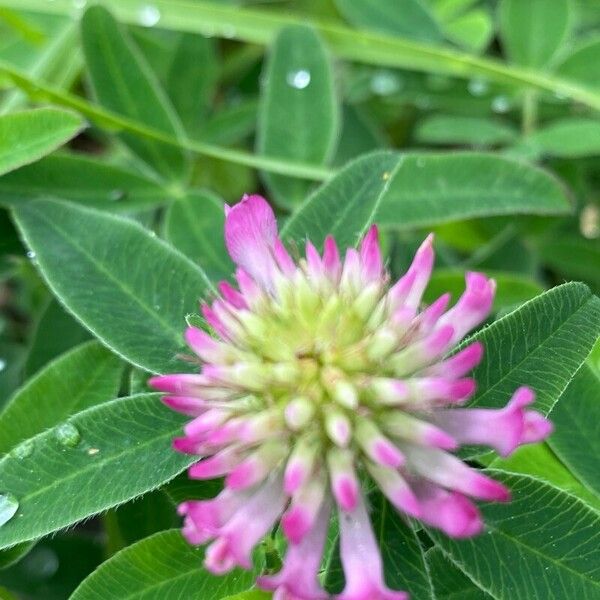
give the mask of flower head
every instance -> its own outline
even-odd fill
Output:
[[[333,237],[326,238],[322,254],[308,241],[305,260],[294,261],[278,236],[276,220],[266,200],[250,195],[226,211],[225,236],[228,251],[237,265],[237,288],[225,282],[219,286],[220,296],[201,310],[213,334],[191,327],[186,332],[187,343],[202,361],[201,373],[155,377],[151,384],[167,394],[163,399],[168,406],[193,417],[174,444],[175,449],[202,457],[188,470],[191,479],[225,478],[224,490],[213,500],[184,502],[179,511],[185,516],[184,535],[193,544],[211,543],[206,552],[206,567],[219,574],[238,566],[250,569],[252,548],[279,522],[289,544],[283,567],[278,574],[259,578],[261,588],[275,591],[275,600],[320,600],[328,597],[317,579],[332,510],[339,512],[341,558],[347,583],[338,600],[401,600],[408,595],[385,587],[381,558],[371,526],[360,480],[369,476],[396,509],[456,537],[473,536],[483,529],[479,511],[471,499],[507,502],[510,493],[503,485],[471,468],[451,453],[463,444],[485,444],[506,456],[519,445],[544,439],[552,428],[542,415],[528,408],[535,398],[529,387],[518,388],[504,409],[460,408],[475,391],[475,381],[467,375],[481,361],[483,346],[477,341],[448,356],[449,351],[490,313],[496,284],[479,273],[467,273],[465,292],[450,310],[448,294],[422,309],[422,297],[433,267],[432,235],[423,242],[406,274],[392,286],[384,267],[376,227],[370,229],[358,247],[348,249],[343,260]]]

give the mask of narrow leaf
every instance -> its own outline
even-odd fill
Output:
[[[182,336],[185,325],[185,314],[197,311],[197,301],[207,290],[209,284],[203,272],[186,258],[135,223],[108,214],[53,200],[38,200],[15,206],[14,213],[20,230],[29,247],[35,252],[38,268],[59,300],[101,341],[129,361],[147,370],[159,372],[174,371],[186,368],[177,357],[184,348]]]
[[[530,67],[544,67],[556,53],[566,39],[571,25],[570,16],[570,0],[528,0],[524,2],[520,0],[500,0],[500,31],[504,48],[510,60],[519,64]]]
[[[277,37],[270,51],[264,73],[265,85],[261,95],[257,136],[257,146],[259,153],[272,157],[314,164],[325,164],[331,157],[337,141],[340,118],[338,100],[335,93],[331,61],[326,49],[319,37],[309,26],[296,26],[283,29]],[[303,200],[309,187],[305,181],[264,173],[266,183],[279,202],[289,205]]]
[[[443,37],[438,24],[429,9],[428,3],[420,0],[381,0],[374,2],[367,0],[336,0],[336,5],[344,17],[355,26],[362,29],[369,29],[420,41],[429,42],[440,42]]]
[[[87,66],[98,101],[105,107],[121,115],[129,117],[176,138],[183,138],[182,127],[174,110],[152,71],[125,31],[104,7],[94,6],[86,11],[81,22],[82,40]],[[123,132],[119,136],[130,149],[166,178],[183,179],[187,177],[188,163],[186,153],[177,147]]]

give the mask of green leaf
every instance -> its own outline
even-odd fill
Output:
[[[506,504],[485,504],[482,509],[488,532],[468,540],[455,541],[436,531],[427,530],[444,554],[479,586],[497,600],[530,600],[534,598],[553,600],[564,600],[568,598],[596,598],[600,592],[598,573],[597,549],[600,536],[600,520],[595,512],[574,497],[534,478],[491,470],[490,475],[504,483],[512,490],[513,500]],[[510,560],[510,567],[498,567]]]
[[[178,38],[169,67],[165,84],[165,88],[184,126],[186,132],[193,136],[197,135],[203,128],[204,124],[202,120],[208,111],[214,95],[218,76],[218,64],[215,49],[215,41],[204,36],[187,33],[181,33]]]
[[[126,397],[98,405],[80,413],[68,420],[71,431],[77,433],[68,437],[62,436],[57,428],[42,433],[30,439],[31,453],[26,456],[8,455],[0,461],[0,479],[4,491],[11,493],[19,501],[19,508],[15,516],[0,529],[0,548],[41,537],[141,495],[164,484],[192,463],[196,459],[173,452],[171,448],[171,439],[178,434],[185,419],[162,406],[156,393]]]
[[[130,211],[151,208],[165,202],[170,194],[165,188],[155,181],[134,172],[130,169],[108,164],[90,156],[69,154],[55,154],[0,178],[0,202],[11,204],[27,199],[43,196],[50,196],[113,211]]]
[[[576,158],[600,155],[600,123],[594,119],[574,118],[567,118],[554,121],[539,129],[525,138],[521,143],[527,148],[538,154],[567,158]]]
[[[496,295],[494,301],[493,310],[497,311],[509,307],[513,307],[531,299],[543,292],[542,286],[529,278],[514,273],[490,271],[484,268],[486,275],[495,279],[497,284]],[[432,302],[444,293],[450,292],[454,301],[458,299],[464,290],[465,286],[465,275],[464,270],[456,269],[439,269],[434,271],[424,296],[424,302]]]
[[[492,459],[493,455],[479,456],[478,460],[489,467],[503,471],[533,476],[575,496],[600,513],[600,498],[584,486],[566,467],[552,451],[547,442],[520,447],[509,457],[505,459],[497,457]]]
[[[433,546],[425,555],[426,560],[429,572],[435,588],[435,596],[436,600],[492,600],[494,598],[479,588],[460,570],[451,562],[446,558],[439,548]]]
[[[568,36],[571,23],[570,0],[529,0],[525,2],[521,0],[500,0],[500,31],[504,49],[510,61],[529,67],[544,67],[554,56]]]
[[[400,154],[380,151],[360,158],[350,163],[309,197],[290,218],[284,229],[284,234],[299,243],[308,238],[320,246],[328,233],[334,235],[342,247],[355,244],[373,221],[383,227],[403,230],[470,218],[506,214],[561,214],[569,211],[569,204],[564,190],[556,180],[544,171],[519,162],[484,153],[458,153],[448,154],[418,153]]]
[[[514,140],[517,136],[517,130],[511,125],[494,120],[476,117],[465,117],[450,115],[433,115],[420,122],[415,130],[415,139],[421,143],[432,144],[452,145],[456,144],[477,146],[482,147],[506,144]]]
[[[25,377],[29,377],[45,366],[49,362],[60,355],[78,345],[90,339],[90,334],[66,312],[56,299],[52,298],[42,312],[36,324],[31,340],[24,370]]]
[[[198,299],[208,290],[209,284],[203,272],[186,258],[133,222],[100,212],[70,204],[49,200],[30,201],[14,208],[15,217],[22,234],[28,245],[36,254],[38,268],[59,300],[100,340],[128,361],[147,370],[158,372],[174,371],[189,368],[176,357],[183,348],[184,315],[196,310]]]
[[[541,259],[547,265],[569,279],[583,279],[596,290],[600,290],[600,239],[586,239],[578,235],[562,234],[546,238],[542,242],[539,249]]]
[[[175,138],[184,138],[182,127],[169,100],[144,58],[131,41],[125,31],[104,7],[94,6],[86,11],[81,21],[83,49],[94,90],[100,104],[121,115],[135,119]],[[120,136],[121,140],[137,155],[165,177],[178,180],[187,178],[189,164],[186,153],[177,147],[139,137],[124,131]]]
[[[283,29],[275,40],[270,50],[263,75],[265,82],[260,101],[257,137],[257,151],[267,156],[315,164],[325,164],[333,154],[337,140],[340,119],[338,102],[334,88],[332,66],[326,49],[319,37],[312,28],[305,26],[296,26]],[[280,203],[293,204],[304,199],[309,185],[303,181],[265,173],[264,178],[271,192]]]
[[[583,84],[592,88],[600,88],[600,36],[595,36],[581,42],[564,58],[556,68],[556,72],[566,79]]]
[[[218,577],[211,574],[202,567],[203,550],[191,546],[184,540],[179,531],[174,530],[160,533],[143,540],[123,550],[104,563],[79,586],[69,600],[160,600],[182,598],[189,600],[217,600],[248,589],[252,583],[253,577],[251,573],[235,571],[225,576]]]
[[[494,26],[492,18],[488,11],[483,9],[470,11],[455,18],[446,23],[443,27],[446,37],[469,50],[479,53],[486,49],[494,33]]]
[[[356,27],[369,29],[420,41],[438,43],[442,40],[443,36],[438,24],[429,9],[426,2],[419,0],[379,0],[375,2],[368,0],[335,0],[335,4],[344,17]]]
[[[545,414],[549,413],[591,350],[598,335],[600,320],[600,299],[592,295],[586,285],[568,282],[536,297],[470,338],[465,344],[478,339],[485,345],[484,360],[475,370],[473,375],[478,385],[478,391],[474,399],[476,405],[498,408],[505,405],[512,393],[521,385],[528,385],[536,391],[536,408]]]
[[[69,111],[51,108],[43,108],[18,112],[0,116],[0,175],[35,161],[50,153],[64,144],[80,132],[84,126],[84,121],[77,115]]]
[[[122,363],[118,358],[96,342],[89,342],[78,347],[50,363],[41,371],[14,394],[0,415],[0,454],[8,451],[22,441],[60,423],[68,417],[83,410],[115,397],[119,388],[122,372]]]
[[[207,276],[213,281],[229,278],[236,268],[228,256],[224,241],[224,205],[222,200],[207,191],[190,192],[183,198],[172,203],[166,213],[164,225],[166,238],[173,246],[202,267]]]
[[[577,478],[600,498],[600,472],[598,468],[598,458],[600,454],[600,376],[589,366],[585,363],[564,392],[552,413],[555,431],[548,441],[549,445]]]

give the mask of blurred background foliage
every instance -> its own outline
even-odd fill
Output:
[[[436,232],[438,260],[428,300],[445,290],[461,293],[464,269],[478,269],[495,276],[499,284],[495,312],[499,316],[563,281],[581,280],[597,293],[600,288],[600,3],[596,0],[359,0],[236,1],[153,0],[0,0],[0,116],[37,106],[63,107],[85,116],[88,126],[62,149],[32,163],[11,166],[0,182],[0,406],[29,378],[57,358],[91,340],[91,333],[64,309],[38,271],[36,253],[24,245],[9,211],[29,200],[50,197],[132,219],[203,267],[211,282],[229,276],[232,267],[222,242],[223,202],[235,203],[243,193],[260,191],[274,203],[281,218],[295,232],[309,196],[351,160],[376,165],[390,161],[393,183],[376,194],[391,271],[398,275],[427,231]],[[176,524],[168,493],[158,491],[109,512],[101,519],[30,547],[0,553],[0,585],[25,598],[64,599],[103,558],[135,541]],[[145,372],[128,367],[120,383],[122,394],[144,391]],[[559,471],[569,464],[570,449],[545,447],[546,461]],[[596,377],[600,354],[589,360],[591,378]],[[359,181],[341,189],[348,198],[360,188]],[[361,211],[359,194],[350,206],[353,215]],[[348,242],[357,233],[347,224]],[[526,457],[519,468],[531,473]]]

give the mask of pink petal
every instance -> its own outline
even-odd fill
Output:
[[[382,278],[383,272],[383,263],[378,236],[378,230],[376,225],[372,225],[365,237],[363,239],[360,248],[360,257],[363,276],[367,282],[376,281]]]
[[[265,199],[257,195],[243,196],[241,201],[228,211],[225,221],[225,243],[231,257],[236,264],[241,267],[256,281],[266,289],[273,289],[273,275],[277,267],[273,255],[273,250],[277,235],[277,224],[273,211]]]
[[[345,579],[345,587],[341,594],[336,596],[337,600],[408,600],[408,595],[404,592],[390,590],[384,582],[382,561],[379,548],[375,538],[362,496],[360,496],[355,509],[350,513],[341,513],[339,518],[340,524],[340,553]]]

